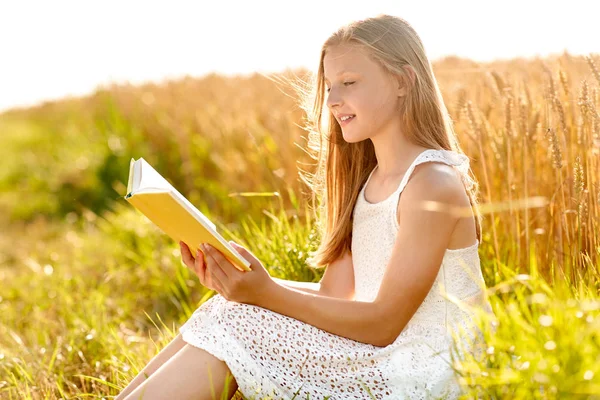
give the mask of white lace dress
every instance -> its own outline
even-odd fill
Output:
[[[447,249],[440,270],[428,295],[394,343],[385,347],[378,347],[335,335],[293,318],[256,306],[232,302],[217,294],[200,306],[180,329],[183,338],[187,343],[205,350],[226,363],[236,380],[240,391],[249,399],[377,399],[430,399],[441,398],[456,399],[460,394],[458,384],[450,365],[450,331],[470,320],[469,314],[447,299],[445,293],[471,305],[480,306],[491,312],[491,308],[482,295],[483,282],[477,243],[462,249]],[[469,161],[466,156],[452,151],[428,149],[420,154],[412,163],[396,191],[385,200],[377,203],[369,203],[363,195],[372,171],[358,196],[354,211],[352,249],[355,280],[355,301],[371,301],[375,299],[387,265],[398,228],[396,213],[398,199],[416,165],[425,162],[441,162],[455,166],[461,173],[467,186],[473,183],[467,175]]]

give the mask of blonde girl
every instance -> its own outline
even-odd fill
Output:
[[[449,360],[451,334],[470,320],[470,314],[449,300],[447,294],[476,308],[488,310],[478,252],[481,236],[480,217],[476,207],[477,185],[469,175],[469,160],[461,150],[420,37],[405,20],[387,14],[352,22],[333,33],[323,44],[309,113],[311,147],[317,149],[318,168],[310,183],[320,199],[322,242],[311,261],[314,266],[327,268],[320,283],[313,285],[272,279],[259,260],[247,250],[236,245],[242,255],[252,262],[252,272],[237,271],[215,248],[182,249],[183,262],[197,273],[203,284],[219,293],[201,305],[180,329],[180,334],[142,370],[118,398],[132,399],[195,399],[230,398],[238,388],[247,399],[397,399],[458,398],[461,392]]]

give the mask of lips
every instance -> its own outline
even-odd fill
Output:
[[[352,115],[350,118],[343,120],[340,118],[339,120],[340,126],[344,126],[346,125],[355,119],[355,115]]]

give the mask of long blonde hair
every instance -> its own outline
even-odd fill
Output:
[[[326,128],[322,126],[325,97],[324,68],[323,61],[328,47],[346,44],[358,46],[365,51],[389,73],[400,75],[409,81],[404,67],[411,66],[415,74],[414,82],[405,99],[401,112],[402,130],[413,143],[427,148],[451,150],[463,154],[454,132],[452,123],[420,38],[408,22],[399,17],[381,14],[375,17],[355,21],[335,31],[324,43],[321,50],[318,72],[309,85],[309,90],[301,91],[300,103],[307,116],[307,124],[303,127],[308,133],[307,152],[318,162],[314,174],[304,171],[299,172],[301,179],[307,183],[312,190],[313,208],[316,212],[317,225],[321,238],[320,246],[308,261],[312,269],[325,267],[351,250],[353,211],[357,197],[369,174],[378,162],[371,139],[349,144],[343,138],[340,126],[331,112],[327,112]],[[474,213],[478,240],[481,240],[481,217],[477,208],[478,183],[474,179],[475,185],[467,191]],[[316,196],[318,205],[314,205]]]

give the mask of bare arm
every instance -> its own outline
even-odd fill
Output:
[[[384,325],[387,321],[383,317],[380,305],[372,302],[358,301],[329,297],[313,294],[305,293],[271,282],[265,290],[256,305],[307,323],[330,333],[357,341],[382,347],[388,344],[387,330]]]
[[[348,251],[339,258],[327,266],[324,274],[320,282],[300,282],[275,278],[271,278],[281,286],[305,293],[314,294],[322,296],[352,300],[354,299],[354,272],[351,254]]]
[[[346,337],[354,340],[379,346],[387,345],[384,335],[385,329],[380,326],[384,320],[381,316],[378,304],[360,301],[354,301],[355,294],[354,271],[351,253],[347,251],[335,261],[328,265],[319,284],[307,283],[311,285],[319,285],[319,293],[302,292],[294,289],[274,280],[277,284],[271,285],[260,306],[305,322],[334,334]]]
[[[304,282],[288,280],[285,280],[277,278],[272,278],[276,283],[283,287],[302,293],[306,293],[320,296],[336,298],[345,298],[346,294],[342,293],[334,292],[335,293],[325,292],[324,287],[321,282]]]
[[[275,282],[282,286],[302,292],[312,294],[323,295],[321,292],[321,284],[314,282],[301,282],[276,278],[272,278]]]

